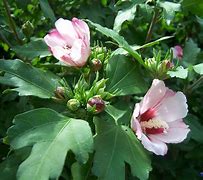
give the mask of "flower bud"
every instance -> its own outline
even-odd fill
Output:
[[[63,87],[57,87],[54,93],[55,93],[55,96],[60,99],[64,99],[65,92],[65,88]]]
[[[103,111],[105,107],[105,103],[101,97],[99,96],[95,96],[91,98],[88,100],[87,106],[87,110],[94,113],[99,113]]]
[[[80,108],[80,102],[76,99],[70,99],[67,103],[68,110],[69,108],[71,111],[75,111],[78,110],[79,106]]]
[[[172,48],[173,54],[173,58],[176,58],[180,60],[181,58],[182,60],[183,54],[183,50],[181,46],[178,45]]]
[[[173,68],[174,66],[174,64],[169,60],[163,60],[161,64],[161,68],[159,68],[165,71],[169,71],[168,70]]]
[[[91,64],[93,72],[94,71],[99,71],[101,69],[102,65],[101,61],[98,59],[93,59]]]

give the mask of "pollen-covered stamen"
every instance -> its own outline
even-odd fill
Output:
[[[143,121],[147,121],[153,118],[154,116],[155,118],[156,113],[154,109],[153,108],[149,108],[149,109],[142,114],[141,113],[139,120],[140,118],[141,123]]]
[[[169,127],[167,123],[165,121],[158,119],[151,119],[147,121],[143,121],[140,123],[143,130],[146,134],[155,134],[166,133],[166,131]]]

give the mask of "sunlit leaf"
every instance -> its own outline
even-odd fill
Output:
[[[167,23],[167,24],[171,24],[170,23],[173,19],[175,15],[175,12],[180,11],[180,9],[181,5],[178,3],[170,2],[167,1],[163,2],[159,2],[159,6],[163,8],[164,10],[163,15],[164,13],[164,17]]]
[[[167,74],[171,77],[178,77],[176,78],[186,79],[188,75],[188,69],[185,69],[181,66],[180,66],[175,69],[177,70],[172,71],[168,71]]]
[[[115,19],[114,23],[114,27],[113,29],[118,32],[122,29],[121,28],[122,24],[126,21],[132,21],[134,18],[136,14],[137,6],[139,3],[143,3],[145,1],[143,0],[140,0],[136,1],[132,1],[132,4],[128,7],[119,11],[118,12],[118,13]]]
[[[201,64],[195,65],[193,67],[194,71],[199,74],[202,75],[203,75],[203,63],[199,63]]]
[[[49,178],[56,179],[59,177],[62,171],[66,156],[67,152],[71,150],[75,155],[77,160],[81,163],[85,163],[88,159],[88,153],[92,152],[93,146],[93,140],[91,130],[87,122],[82,120],[77,119],[73,119],[62,115],[50,109],[42,108],[24,113],[16,116],[14,120],[14,125],[9,129],[8,134],[9,140],[12,148],[17,149],[28,146],[33,146],[31,153],[27,159],[20,165],[17,175],[20,180],[24,180],[49,179]]]

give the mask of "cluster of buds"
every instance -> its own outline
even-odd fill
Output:
[[[166,59],[161,61],[158,61],[154,58],[150,58],[145,61],[145,64],[151,74],[154,78],[164,79],[167,78],[167,72],[172,69],[173,69],[174,66],[170,59]]]
[[[179,60],[180,60],[182,59],[183,55],[183,51],[181,47],[182,46],[176,46],[170,49],[173,51],[167,53],[163,59],[162,61],[161,52],[160,50],[158,53],[154,51],[154,57],[152,58],[147,59],[145,62],[145,64],[148,69],[154,78],[162,79],[166,79],[168,77],[167,72],[174,69],[178,66]],[[178,62],[177,60],[175,64],[174,62],[174,59],[178,59]]]
[[[63,81],[63,86],[57,87],[55,91],[55,99],[62,102],[66,102],[67,107],[69,111],[79,113],[82,109],[94,114],[95,114],[99,113],[103,111],[105,107],[105,103],[104,99],[107,100],[113,96],[109,93],[105,91],[106,83],[107,79],[98,79],[98,74],[97,72],[97,76],[91,86],[90,88],[88,84],[87,84],[84,78],[80,78],[74,88],[74,90],[71,90],[67,83]]]
[[[106,64],[106,63],[109,58],[110,53],[107,49],[106,47],[95,45],[93,49],[92,50],[91,58],[89,59],[91,59],[90,62],[90,66],[92,71],[99,71],[102,67],[102,66]]]

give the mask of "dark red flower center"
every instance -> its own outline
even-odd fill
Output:
[[[160,134],[166,132],[166,131],[168,128],[168,124],[164,121],[160,119],[157,117],[156,116],[156,111],[152,108],[149,109],[139,116],[139,120],[143,131],[145,134]]]
[[[155,113],[156,114],[154,109],[152,108],[150,108],[142,114],[140,116],[140,121],[148,121],[154,117],[155,117]]]

